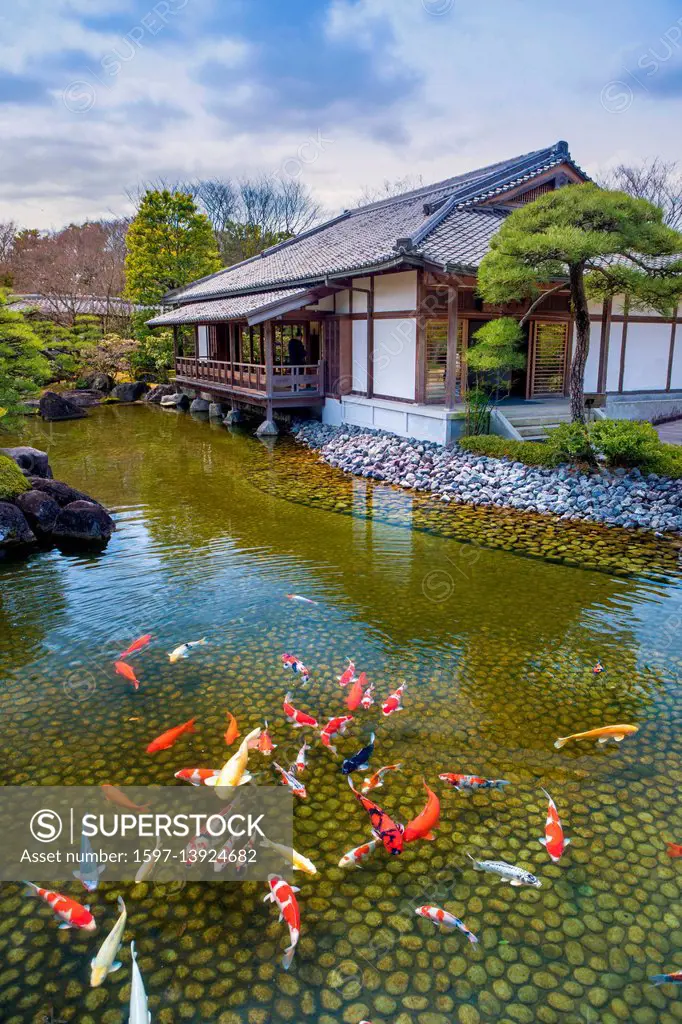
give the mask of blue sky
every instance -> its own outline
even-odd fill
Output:
[[[196,0],[20,0],[0,14],[0,216],[27,226],[46,227],[129,210],[126,192],[145,179],[283,173],[300,175],[332,214],[353,202],[363,187],[411,174],[431,181],[566,138],[575,159],[592,174],[615,163],[657,155],[677,160],[682,99],[682,8],[671,0],[575,0],[569,5],[549,5],[542,0]]]

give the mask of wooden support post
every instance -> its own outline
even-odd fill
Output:
[[[458,291],[456,286],[448,285],[448,319],[446,364],[445,397],[446,408],[452,409],[456,403],[458,376],[457,353],[459,318],[458,313]]]
[[[426,343],[426,333],[425,276],[423,270],[417,270],[416,342],[415,349],[415,401],[420,404],[426,403],[426,364],[427,360]]]
[[[629,304],[627,295],[624,300],[623,312],[624,316],[622,331],[622,335],[620,361],[618,387],[618,392],[622,393],[623,389],[626,357],[627,335],[628,326]]]
[[[673,367],[675,352],[675,346],[677,325],[677,321],[673,320],[671,327],[671,333],[666,384],[666,391],[670,391],[671,389]],[[675,310],[675,315],[677,314],[677,310]]]
[[[267,320],[264,325],[264,337],[266,380],[266,421],[272,421],[273,411],[272,403],[274,372],[273,374],[273,324],[271,320]]]
[[[372,399],[374,392],[374,277],[370,278],[370,289],[367,295],[367,397]]]
[[[177,364],[179,346],[178,345],[178,325],[173,325],[173,337],[174,359],[174,365]]]
[[[606,385],[608,366],[608,359],[610,336],[612,308],[612,303],[611,299],[605,299],[603,305],[600,341],[600,347],[597,382],[597,393],[604,393],[606,390]]]

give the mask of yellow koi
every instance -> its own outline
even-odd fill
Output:
[[[638,727],[626,724],[616,724],[618,725],[606,726],[575,734],[565,737],[561,737],[556,740],[554,744],[556,749],[561,749],[569,740],[588,739],[596,739],[599,744],[606,744],[611,738],[616,742],[621,742],[626,736],[634,734],[638,731]]]

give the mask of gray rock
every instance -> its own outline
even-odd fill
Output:
[[[116,385],[111,392],[111,397],[123,402],[134,402],[140,400],[150,390],[148,384],[143,381],[136,381],[134,382],[124,383]]]
[[[241,411],[237,409],[233,409],[227,412],[223,420],[224,425],[229,426],[238,424],[242,422],[243,418]]]
[[[52,422],[82,418],[87,415],[80,407],[63,396],[51,391],[46,391],[39,400],[39,412],[42,418],[48,421]]]
[[[94,504],[99,504],[97,501],[86,494],[75,489],[64,483],[51,479],[47,479],[34,476],[30,476],[29,481],[33,489],[43,492],[53,499],[61,508],[73,502],[81,500]]]
[[[156,404],[160,404],[163,398],[169,396],[176,394],[176,387],[172,384],[158,384],[145,394],[143,401],[147,403]]]
[[[68,392],[68,400],[80,408],[84,408],[99,405],[105,396],[105,392],[91,389],[79,389]]]
[[[207,400],[199,397],[193,399],[189,408],[191,413],[209,413],[210,404]]]
[[[162,397],[160,403],[161,407],[166,408],[175,408],[183,410],[187,410],[190,405],[190,401],[187,395],[177,392],[176,393]]]
[[[0,453],[8,456],[13,459],[26,476],[35,475],[45,478],[52,479],[53,475],[46,452],[27,446],[19,446],[12,448],[0,448]]]
[[[278,428],[273,420],[264,420],[260,425],[255,432],[257,436],[277,436],[279,432]]]
[[[23,513],[30,527],[38,537],[45,538],[51,534],[56,520],[60,512],[60,507],[55,500],[43,491],[33,489],[16,497],[14,503]]]
[[[106,546],[115,528],[114,522],[102,506],[89,501],[77,500],[60,509],[51,534],[55,542],[60,548],[69,549],[85,547],[93,547],[100,548]]]
[[[111,375],[102,372],[98,372],[84,377],[84,388],[95,390],[107,394],[111,392],[115,385],[115,380]]]
[[[22,549],[36,543],[36,538],[29,525],[22,511],[16,505],[5,502],[0,502],[0,554]]]
[[[218,418],[223,419],[226,413],[226,408],[223,403],[217,402],[211,402],[208,409],[209,417],[214,418]]]

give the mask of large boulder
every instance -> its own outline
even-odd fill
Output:
[[[190,413],[208,413],[211,403],[205,399],[200,397],[195,397],[191,403],[190,408]]]
[[[144,397],[144,402],[156,404],[160,404],[163,398],[174,395],[176,392],[176,387],[172,384],[159,384],[152,388]]]
[[[98,372],[85,377],[83,381],[84,388],[102,392],[108,394],[115,387],[115,379],[110,375],[103,372]]]
[[[90,501],[77,500],[60,509],[56,519],[52,533],[52,538],[59,548],[70,549],[86,547],[102,548],[106,545],[115,529],[114,522],[102,506]]]
[[[82,418],[87,415],[80,407],[63,396],[51,391],[47,391],[41,397],[39,403],[39,412],[42,418],[50,422]]]
[[[62,482],[33,476],[29,477],[31,487],[35,490],[41,491],[50,497],[62,508],[76,501],[84,501],[94,504],[99,504],[96,500],[84,493],[77,490]]]
[[[175,408],[185,410],[189,409],[190,403],[189,397],[183,393],[176,393],[174,394],[165,396],[161,398],[160,405],[164,408]]]
[[[24,515],[30,527],[38,537],[45,538],[51,535],[57,518],[60,512],[60,507],[55,500],[46,493],[38,490],[31,490],[15,498],[14,503]]]
[[[0,554],[23,548],[36,543],[36,538],[29,525],[22,511],[16,505],[0,501]]]
[[[105,396],[105,392],[92,389],[78,389],[68,393],[68,400],[74,404],[81,408],[100,404],[102,400]]]
[[[18,446],[11,448],[0,448],[0,454],[6,455],[14,461],[26,476],[35,475],[44,478],[52,479],[53,475],[46,452],[27,446]]]
[[[134,402],[140,400],[149,390],[149,385],[142,381],[137,381],[133,382],[119,384],[114,387],[111,393],[111,397],[122,402]]]

